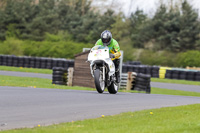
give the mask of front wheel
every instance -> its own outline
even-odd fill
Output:
[[[118,90],[119,86],[117,83],[113,82],[112,82],[110,86],[108,86],[108,90],[110,94],[116,94]]]
[[[94,72],[94,78],[96,90],[100,93],[103,93],[105,88],[105,81],[103,81],[103,75],[102,71],[101,71],[98,69],[97,68]]]

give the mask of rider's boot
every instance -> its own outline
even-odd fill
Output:
[[[119,68],[120,60],[118,59],[116,59],[112,62],[114,62],[116,70],[115,72],[116,78],[116,82],[119,83],[120,83],[120,73]]]

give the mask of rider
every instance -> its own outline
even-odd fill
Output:
[[[116,69],[115,68],[116,82],[119,83],[120,81],[120,74],[119,67],[120,61],[119,57],[121,56],[120,48],[118,43],[114,38],[113,40],[112,35],[110,31],[106,30],[101,33],[101,38],[97,41],[95,45],[97,45],[108,46],[110,55],[110,59],[111,57],[115,65]]]

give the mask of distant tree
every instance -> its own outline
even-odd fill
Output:
[[[26,24],[26,33],[25,31],[22,35],[22,38],[28,39],[39,40],[43,40],[44,38],[45,32],[52,33],[57,33],[59,29],[59,25],[61,24],[58,18],[59,18],[58,16],[56,4],[55,0],[40,0],[38,4],[34,6],[32,13],[33,18],[32,19],[29,23]]]
[[[197,40],[199,40],[200,23],[198,20],[198,14],[186,0],[182,3],[182,7],[181,10],[178,6],[168,9],[165,5],[161,5],[158,9],[155,15],[141,31],[140,29],[140,33],[142,32],[145,34],[142,34],[145,41],[148,42],[152,42],[154,45],[154,49],[157,50],[163,50],[163,49],[172,51],[176,51],[176,52],[189,50],[197,48]]]
[[[114,17],[114,12],[111,10],[109,10],[103,14],[95,13],[91,8],[91,2],[87,0],[84,1],[80,0],[76,0],[72,2],[65,0],[63,0],[58,6],[59,20],[61,20],[61,28],[62,30],[66,30],[71,34],[73,35],[73,39],[79,42],[86,42],[95,43],[95,42],[99,37],[101,32],[106,29],[110,29],[112,24],[115,22]]]
[[[178,45],[178,39],[177,37],[180,31],[179,22],[180,16],[180,12],[173,9],[171,9],[168,13],[167,11],[167,7],[166,9],[165,5],[161,5],[160,8],[154,17],[152,21],[153,25],[154,32],[152,34],[157,43],[155,44],[158,44],[154,47],[159,50],[160,49],[166,49],[170,50],[173,49],[177,49],[181,46]]]
[[[129,31],[130,25],[130,21],[122,14],[124,13],[122,13],[118,14],[115,18],[115,23],[112,24],[111,27],[112,25],[111,31],[114,38],[118,41],[124,40],[128,38],[130,38],[130,29]]]
[[[7,35],[5,35],[6,31],[5,16],[4,11],[3,12],[0,8],[0,40],[5,40],[5,36]]]
[[[58,21],[55,9],[55,0],[40,0],[38,4],[35,4],[35,0],[17,0],[19,1],[13,0],[7,0],[5,5],[5,9],[1,10],[3,16],[0,20],[1,25],[3,25],[2,30],[4,32],[8,31],[9,35],[12,31],[12,35],[14,35],[18,38],[25,39],[42,40],[44,37],[44,33],[46,32],[55,33],[56,30],[59,24]],[[2,33],[0,34],[5,36],[0,38],[5,38],[6,33]]]
[[[197,11],[193,9],[191,5],[185,0],[184,1],[182,4],[181,14],[182,13],[180,20],[180,32],[178,36],[178,40],[181,47],[180,46],[180,51],[182,51],[191,50],[196,48],[196,44],[195,46],[196,41],[200,39],[199,36],[200,26],[200,22],[198,20],[198,15]]]
[[[134,13],[132,13],[129,19],[130,23],[130,29],[129,27],[130,35],[131,39],[133,43],[133,46],[139,48],[143,48],[144,46],[145,39],[143,38],[146,36],[142,35],[143,31],[144,29],[145,31],[144,27],[146,24],[147,19],[147,15],[145,14],[144,13],[142,10],[136,9],[138,10]],[[147,32],[149,32],[148,30]]]

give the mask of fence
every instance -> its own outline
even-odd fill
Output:
[[[125,89],[127,85],[128,75],[128,73],[122,73],[121,76],[120,88],[121,88]]]

